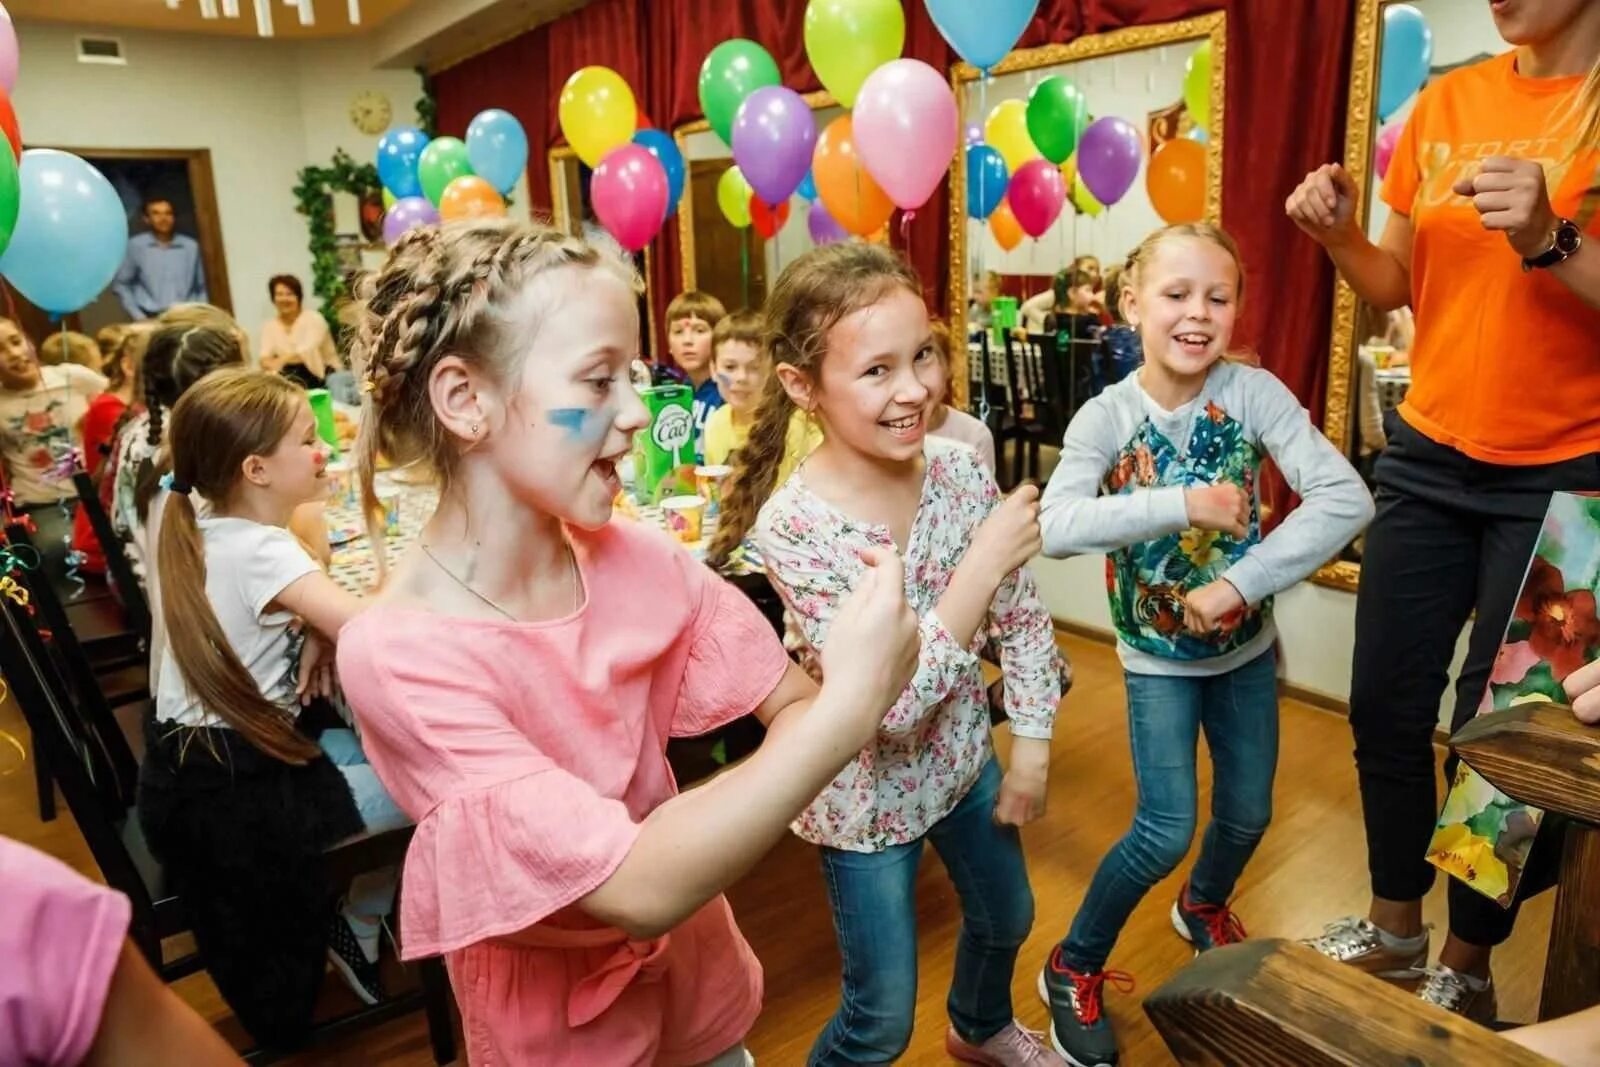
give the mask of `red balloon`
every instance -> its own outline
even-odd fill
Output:
[[[753,195],[750,200],[750,213],[753,226],[764,239],[771,239],[784,227],[790,215],[790,205],[786,199],[774,209],[765,204],[759,197]]]
[[[650,129],[654,128],[654,124],[643,108],[636,104],[636,130]]]
[[[14,155],[19,162],[23,151],[23,145],[19,123],[8,93],[0,86],[0,128],[4,133],[11,146]]]

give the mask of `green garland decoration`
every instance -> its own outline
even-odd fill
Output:
[[[419,127],[430,140],[437,136],[437,103],[433,78],[427,68],[420,65],[414,69],[419,78],[423,94],[414,105]]]
[[[321,300],[321,313],[335,338],[342,338],[342,331],[338,316],[338,305],[349,295],[348,286],[339,265],[335,235],[333,196],[335,192],[351,193],[360,201],[381,195],[381,184],[374,164],[359,164],[342,149],[337,149],[329,166],[307,166],[298,172],[299,181],[294,189],[298,212],[307,217],[310,234],[309,247],[312,263],[312,290]]]

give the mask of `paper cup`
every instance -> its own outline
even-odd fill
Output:
[[[329,502],[337,506],[353,506],[357,503],[356,475],[353,467],[348,461],[338,460],[327,463],[325,470],[329,486]]]
[[[398,491],[390,490],[381,490],[378,494],[378,499],[384,515],[385,531],[386,536],[397,536],[401,535],[400,518],[400,508],[401,496]]]
[[[707,502],[699,496],[678,496],[665,499],[660,505],[668,528],[679,541],[685,544],[693,544],[702,540],[702,525]]]
[[[725,465],[707,465],[697,467],[695,471],[697,494],[706,501],[705,517],[714,517],[720,515],[720,502],[724,481],[731,473],[732,467]]]

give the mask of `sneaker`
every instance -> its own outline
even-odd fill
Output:
[[[327,954],[332,965],[359,999],[369,1007],[378,1004],[384,997],[377,963],[366,959],[355,933],[343,916],[336,915],[332,918]]]
[[[1043,1034],[1024,1027],[1014,1019],[1010,1025],[980,1044],[971,1043],[962,1038],[952,1026],[947,1029],[945,1042],[947,1053],[957,1062],[995,1067],[1058,1067],[1064,1061],[1048,1047]]]
[[[1326,925],[1322,935],[1301,942],[1337,962],[1345,963],[1381,979],[1397,981],[1421,979],[1425,973],[1429,948],[1429,925],[1416,938],[1400,939],[1398,947],[1392,947],[1384,941],[1382,933],[1369,919],[1351,916]]]
[[[1247,937],[1246,929],[1234,912],[1226,904],[1218,905],[1196,903],[1190,899],[1188,882],[1186,880],[1172,907],[1171,922],[1178,935],[1193,945],[1196,954],[1214,948],[1239,942]]]
[[[1113,1067],[1119,1061],[1115,1035],[1103,1008],[1103,987],[1108,982],[1123,993],[1131,992],[1134,987],[1132,976],[1120,971],[1079,972],[1066,964],[1057,945],[1039,978],[1039,994],[1050,1008],[1052,1019],[1050,1038],[1055,1050],[1075,1067]]]
[[[1442,965],[1424,971],[1424,980],[1417,992],[1418,998],[1486,1026],[1497,1018],[1497,1003],[1492,979],[1479,979]]]

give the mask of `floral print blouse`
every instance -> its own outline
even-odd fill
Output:
[[[934,610],[979,526],[1000,501],[999,490],[970,447],[930,438],[925,445],[927,468],[919,506],[904,553],[907,600],[920,618],[921,652],[915,676],[885,716],[875,741],[855,758],[794,822],[793,831],[807,841],[849,851],[873,852],[920,838],[960,801],[992,755],[991,723],[978,653],[992,637],[1004,675],[1007,710],[1014,736],[1048,739],[1068,675],[1034,579],[1024,566],[1003,581],[992,603],[988,622],[968,648],[957,644]],[[819,655],[833,617],[863,574],[862,549],[895,549],[888,528],[856,520],[808,489],[803,469],[793,474],[762,508],[754,534],[772,580],[788,606],[792,630],[799,631],[801,662],[814,677],[820,677]]]

